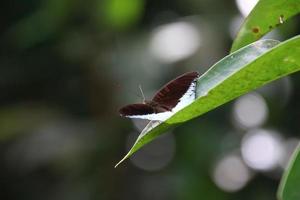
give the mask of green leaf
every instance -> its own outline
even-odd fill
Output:
[[[181,123],[201,115],[235,98],[261,86],[271,81],[300,70],[300,36],[298,36],[279,44],[279,42],[274,40],[262,40],[249,45],[227,56],[213,66],[197,80],[197,86],[196,93],[197,97],[194,102],[178,112],[163,123],[155,122],[150,122],[138,137],[135,143],[128,153],[116,166],[126,159],[140,148],[163,133],[167,130]]]
[[[300,182],[300,146],[299,144],[292,156],[289,163],[287,168],[282,178],[278,191],[278,198],[281,200],[299,200],[300,198],[300,192],[299,188]]]
[[[300,0],[260,0],[248,16],[240,29],[238,34],[233,43],[231,50],[233,52],[240,48],[245,46],[259,39],[267,33],[278,26],[282,24],[287,20],[300,12]]]

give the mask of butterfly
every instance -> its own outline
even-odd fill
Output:
[[[164,121],[180,110],[188,105],[194,101],[196,97],[196,93],[195,92],[197,79],[199,76],[199,72],[188,72],[172,80],[162,87],[154,96],[151,100],[146,100],[142,103],[130,104],[121,108],[119,112],[122,117],[135,118],[160,121]]]

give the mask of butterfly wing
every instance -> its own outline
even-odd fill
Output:
[[[170,112],[166,112],[156,113],[155,109],[150,105],[146,104],[130,104],[120,109],[119,112],[121,116],[131,118],[135,118],[151,120],[163,121],[170,117],[173,114]]]
[[[132,104],[125,106],[120,109],[119,112],[121,116],[125,116],[141,115],[145,115],[154,113],[154,109],[149,105],[145,104]]]
[[[180,100],[188,91],[189,90],[194,90],[196,85],[195,80],[199,77],[199,73],[197,72],[189,72],[180,76],[169,82],[158,91],[153,98],[152,101],[169,108],[171,110],[178,104]],[[189,91],[193,96],[194,92],[195,91]]]

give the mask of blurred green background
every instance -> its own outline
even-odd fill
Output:
[[[122,105],[142,101],[137,85],[142,84],[144,92],[149,99],[164,83],[186,71],[196,70],[202,73],[228,53],[237,30],[256,1],[242,0],[233,1],[217,0],[165,0],[72,0],[13,0],[1,2],[0,51],[0,188],[0,199],[90,200],[99,199],[161,199],[274,200],[280,177],[288,159],[300,136],[300,75],[296,74],[279,80],[187,123],[154,141],[116,169],[113,167],[130,147],[144,125],[145,121],[124,119],[118,117],[118,110]],[[300,33],[299,18],[295,18],[265,37],[283,40]]]

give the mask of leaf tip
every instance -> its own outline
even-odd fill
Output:
[[[129,157],[130,153],[129,151],[118,163],[113,167],[116,168],[124,161]]]

